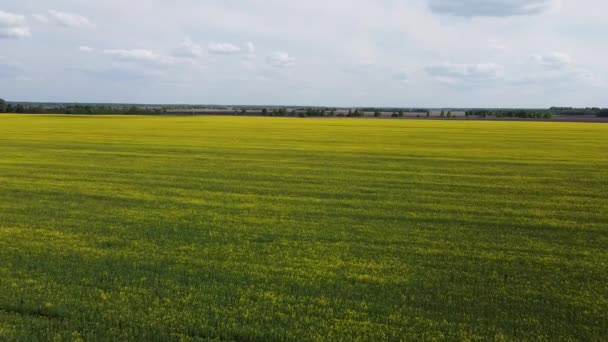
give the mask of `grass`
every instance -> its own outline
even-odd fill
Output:
[[[101,117],[0,115],[0,340],[116,341],[287,340],[608,340],[608,125],[571,123],[185,117]]]

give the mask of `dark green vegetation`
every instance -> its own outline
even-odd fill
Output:
[[[158,115],[166,113],[166,108],[162,106],[141,106],[122,104],[124,105],[106,104],[59,104],[51,103],[47,104],[33,103],[8,103],[0,98],[0,113],[36,114],[73,114],[96,115],[106,115],[110,114],[119,115]]]
[[[552,107],[550,110],[557,115],[568,115],[572,116],[581,115],[594,115],[600,117],[608,117],[608,108],[589,107],[585,108],[561,107]]]
[[[536,340],[607,340],[608,333],[608,125],[561,123],[381,120],[307,120],[276,118],[19,116],[0,115],[0,340],[245,340]]]
[[[553,116],[554,112],[550,110],[521,110],[517,109],[511,110],[474,110],[466,111],[466,116],[472,116],[480,118],[492,117],[497,118],[517,118],[540,119],[549,119]]]
[[[569,116],[576,117],[585,116],[608,117],[608,109],[604,109],[596,107],[584,108],[562,107],[552,107],[548,110],[520,109],[475,109],[466,111],[466,116],[471,116],[481,118],[493,117],[496,118],[516,118],[539,119],[549,119],[555,116]]]
[[[272,107],[256,106],[185,105],[84,104],[54,103],[22,103],[6,102],[0,98],[0,113],[39,114],[134,115],[196,115],[251,116],[294,117],[381,117],[390,118],[407,117],[428,118],[432,117],[451,118],[465,115],[471,118],[493,118],[548,119],[555,117],[608,117],[608,110],[595,107],[586,108],[554,107],[547,109],[449,109],[435,110],[419,108],[357,108],[311,107],[293,106],[288,108],[277,106]]]

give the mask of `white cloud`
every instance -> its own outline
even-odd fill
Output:
[[[531,57],[535,62],[543,66],[554,69],[560,69],[568,67],[573,65],[574,61],[572,57],[564,53],[560,52],[552,52],[545,54],[535,54]]]
[[[197,44],[189,38],[186,38],[181,44],[178,48],[174,49],[172,53],[173,56],[179,58],[184,58],[193,59],[200,58],[203,54],[203,48]]]
[[[598,86],[603,84],[602,80],[592,75],[591,73],[584,69],[578,68],[571,68],[573,69],[556,70],[534,71],[520,78],[512,80],[511,83],[520,86],[541,86],[544,88],[567,87],[579,87],[583,84]]]
[[[273,53],[267,57],[267,63],[270,65],[274,67],[281,68],[285,68],[292,67],[295,63],[295,58],[291,56],[286,52],[282,51],[278,51]]]
[[[562,52],[550,52],[542,54],[535,54],[531,56],[532,63],[527,73],[519,79],[515,79],[515,83],[521,84],[550,86],[552,87],[569,85],[574,86],[578,86],[582,83],[586,83],[592,85],[599,85],[604,82],[584,67],[580,66],[570,55]]]
[[[0,28],[0,38],[13,39],[30,37],[31,35],[29,28],[25,27],[11,27],[7,28]]]
[[[215,54],[237,54],[241,52],[242,50],[241,48],[235,45],[228,43],[209,43],[208,48],[209,52]]]
[[[26,21],[25,16],[2,11],[0,11],[0,39],[13,39],[29,37],[32,35]]]
[[[245,50],[248,52],[246,53],[255,54],[256,50],[254,44],[251,42],[249,42],[245,44]]]
[[[399,82],[406,83],[409,81],[409,76],[408,72],[404,71],[399,71],[393,75],[393,79]]]
[[[464,64],[444,63],[426,67],[425,70],[431,77],[440,82],[451,84],[472,84],[485,83],[501,79],[504,75],[504,68],[502,65],[491,63],[469,64]]]
[[[12,27],[25,26],[26,24],[25,16],[2,11],[1,11],[0,12],[0,27]]]
[[[557,0],[429,0],[429,6],[432,12],[440,14],[467,17],[504,17],[524,15],[532,15],[541,13],[548,10],[553,6],[557,5]]]
[[[79,46],[79,50],[83,52],[93,52],[95,49],[91,47],[87,46]]]
[[[102,51],[104,54],[109,55],[120,61],[130,62],[134,62],[148,64],[154,64],[163,65],[172,64],[172,61],[169,57],[158,54],[148,50],[142,49],[132,49],[128,50],[122,49],[107,49]]]
[[[63,27],[76,28],[90,28],[94,27],[93,23],[87,18],[81,15],[73,13],[63,12],[55,10],[49,10],[47,14],[37,14],[33,15],[34,19],[42,23],[50,23],[59,26]]]
[[[249,42],[245,44],[245,49],[244,49],[246,54],[245,57],[246,59],[251,60],[256,58],[256,50],[255,45],[251,42]]]
[[[49,23],[50,20],[49,19],[46,15],[42,14],[33,14],[32,17],[37,21],[41,23]]]
[[[110,66],[97,67],[85,66],[76,68],[77,71],[86,75],[87,77],[99,80],[123,83],[126,82],[136,82],[134,83],[147,82],[163,75],[159,71],[142,68],[134,68],[123,65],[112,65]]]
[[[255,45],[251,42],[249,42],[245,44],[244,52],[245,54],[242,61],[242,66],[246,69],[250,71],[255,71],[253,70],[259,69],[258,68],[255,62],[257,57]]]
[[[508,48],[506,44],[501,41],[497,39],[489,39],[488,42],[490,49],[497,51],[504,51],[508,50]]]

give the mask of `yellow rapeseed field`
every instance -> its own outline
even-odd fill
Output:
[[[159,117],[0,115],[0,341],[56,341],[346,340],[608,340],[608,125],[575,123],[218,117]]]

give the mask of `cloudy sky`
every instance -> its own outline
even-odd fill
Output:
[[[354,106],[497,107],[608,106],[608,47],[606,43],[608,2],[601,0],[319,0],[296,1],[276,0],[106,0],[102,1],[68,0],[4,0],[0,5],[0,96],[10,100],[33,101],[254,104]]]

